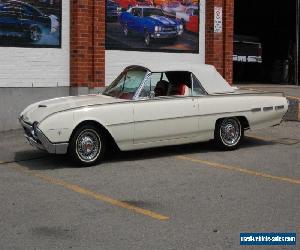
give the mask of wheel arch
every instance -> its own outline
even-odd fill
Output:
[[[117,147],[119,150],[119,148],[114,138],[111,133],[104,125],[99,122],[95,120],[89,119],[91,120],[85,120],[78,123],[73,130],[71,134],[70,139],[70,141],[76,131],[78,129],[82,126],[87,125],[94,125],[96,127],[105,135],[107,142],[113,146]]]
[[[217,124],[224,119],[229,118],[237,118],[241,124],[244,130],[246,130],[250,129],[250,125],[248,119],[244,116],[230,116],[228,117],[222,117],[217,119],[215,125],[215,129],[217,125]]]

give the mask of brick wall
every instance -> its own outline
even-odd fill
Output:
[[[71,85],[77,87],[96,87],[103,86],[105,81],[105,4],[105,0],[73,0],[71,7]],[[233,40],[233,10],[234,0],[206,0],[206,16],[205,39],[205,62],[208,64],[213,64],[221,74],[225,77],[228,82],[232,83],[232,62]],[[214,33],[214,7],[223,7],[223,33]]]
[[[105,48],[104,44],[105,38],[105,0],[75,0],[71,2],[71,71],[71,85],[75,87],[98,87],[104,84],[105,52]]]
[[[230,83],[232,83],[232,72],[233,68],[232,64],[233,44],[233,31],[234,9],[234,0],[207,0],[206,3],[206,64],[213,64],[217,69],[226,79]],[[214,33],[214,7],[223,7],[223,33]]]

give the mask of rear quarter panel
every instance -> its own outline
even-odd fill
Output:
[[[279,124],[281,121],[288,108],[288,104],[285,97],[271,96],[237,95],[227,95],[225,96],[213,96],[200,98],[198,99],[199,107],[199,126],[201,130],[205,130],[213,136],[213,134],[215,127],[216,121],[221,118],[230,117],[236,117],[240,116],[245,117],[248,121],[251,129],[258,129]],[[263,111],[263,109],[267,107],[272,107],[272,110]],[[279,110],[274,109],[278,106],[284,106],[284,108]],[[260,109],[260,111],[256,110]]]

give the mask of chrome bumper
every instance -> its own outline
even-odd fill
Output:
[[[66,154],[68,149],[68,143],[53,143],[43,134],[41,130],[37,128],[34,132],[32,125],[31,125],[27,123],[21,118],[19,118],[19,120],[25,132],[24,136],[32,146],[37,148],[38,149],[47,151],[48,153],[55,154]]]

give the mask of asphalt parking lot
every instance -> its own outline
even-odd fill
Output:
[[[0,249],[189,249],[262,249],[257,247],[240,247],[238,235],[242,232],[296,232],[300,236],[300,122],[284,122],[280,126],[253,132],[247,132],[244,144],[238,151],[224,152],[216,150],[211,142],[197,144],[112,154],[101,164],[92,167],[78,168],[64,156],[51,156],[36,150],[26,143],[21,130],[0,133],[0,222]],[[266,249],[299,249],[299,242],[296,247],[274,247]]]

